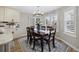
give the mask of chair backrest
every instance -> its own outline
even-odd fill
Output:
[[[41,29],[44,30],[45,30],[45,26],[41,26]]]
[[[56,32],[56,28],[50,28],[49,30],[49,34],[48,37],[49,35],[49,39],[50,41],[53,37],[54,40]],[[51,32],[54,31],[53,33]]]
[[[34,26],[29,26],[32,28],[34,28]]]
[[[54,38],[55,40],[56,31],[56,27],[54,27],[54,31],[51,36],[53,40]]]
[[[31,34],[32,33],[34,33],[34,28],[32,26],[30,29]]]
[[[34,28],[35,27],[31,27],[30,30],[30,34],[33,39],[35,37]]]
[[[30,31],[30,27],[26,27],[27,35],[29,35]]]
[[[52,39],[51,38],[51,31],[53,30],[49,29],[48,40]]]
[[[55,25],[54,30],[54,36],[56,33],[56,23],[53,25]]]

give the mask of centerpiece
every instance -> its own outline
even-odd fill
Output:
[[[40,18],[37,18],[36,20],[37,32],[41,31],[40,30]]]

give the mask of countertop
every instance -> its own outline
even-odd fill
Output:
[[[13,40],[13,36],[11,32],[10,31],[6,31],[2,34],[0,34],[0,45],[8,43]]]

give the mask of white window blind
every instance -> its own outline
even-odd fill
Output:
[[[75,33],[76,30],[75,25],[76,25],[75,20],[75,14],[74,9],[70,9],[70,10],[64,12],[64,32],[71,33]]]

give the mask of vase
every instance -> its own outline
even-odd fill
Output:
[[[37,32],[41,31],[40,30],[40,24],[37,24]]]

